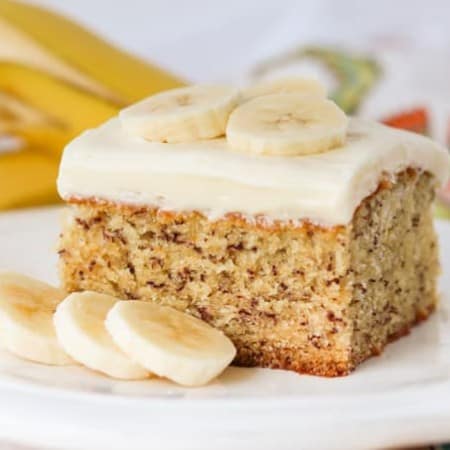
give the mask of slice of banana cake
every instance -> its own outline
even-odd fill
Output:
[[[425,137],[358,119],[349,119],[314,83],[290,81],[288,90],[280,82],[244,92],[225,86],[194,86],[160,93],[132,106],[99,128],[85,132],[65,148],[57,188],[68,205],[59,246],[61,280],[68,291],[88,290],[167,305],[196,316],[222,330],[238,348],[234,364],[289,369],[304,373],[331,376],[347,374],[365,359],[380,352],[388,342],[407,333],[414,324],[428,317],[437,304],[438,248],[433,226],[432,205],[435,189],[447,180],[449,165],[448,151]]]

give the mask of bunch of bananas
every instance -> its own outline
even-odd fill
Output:
[[[56,200],[55,181],[61,151],[66,143],[85,129],[96,126],[118,112],[123,107],[157,91],[176,87],[182,84],[179,79],[116,48],[72,21],[58,14],[36,6],[12,0],[0,0],[0,209],[47,203]],[[11,136],[16,144],[13,151],[1,142],[11,142]]]

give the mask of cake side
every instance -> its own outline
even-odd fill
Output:
[[[350,300],[350,293],[345,276],[349,261],[347,227],[321,228],[306,223],[302,226],[250,224],[236,215],[213,223],[198,213],[168,213],[150,209],[99,203],[82,202],[74,205],[63,232],[60,247],[62,281],[67,291],[90,290],[112,294],[121,298],[142,299],[167,305],[199,317],[223,331],[233,340],[238,352],[235,363],[247,366],[263,366],[288,368],[302,372],[327,374],[346,373],[350,348],[350,328],[348,323],[337,324],[334,318],[341,317]]]
[[[399,176],[396,183],[382,189],[368,201],[364,202],[355,215],[352,225],[350,250],[351,256],[351,270],[353,291],[349,314],[354,325],[352,336],[352,364],[356,365],[373,354],[379,354],[388,342],[408,333],[411,326],[427,318],[436,306],[438,300],[437,289],[437,280],[439,273],[438,243],[433,224],[432,204],[435,194],[433,178],[428,174],[420,174],[413,170],[407,170]]]
[[[197,212],[164,212],[153,208],[127,206],[104,201],[72,200],[60,242],[60,272],[62,281],[67,291],[92,290],[130,299],[136,298],[165,304],[199,317],[225,332],[234,342],[238,351],[235,363],[247,366],[278,367],[308,373],[330,376],[346,374],[359,362],[380,351],[389,340],[407,330],[419,318],[428,315],[436,301],[437,252],[430,211],[435,182],[431,175],[410,170],[401,173],[393,183],[383,182],[376,192],[363,201],[350,224],[325,228],[304,221],[296,224],[279,222],[268,224],[261,220],[252,223],[232,213],[214,222]],[[405,247],[399,237],[404,235],[407,224],[409,232]],[[396,257],[400,254],[400,270],[394,270]],[[401,262],[412,255],[413,259],[402,267]],[[385,262],[386,251],[390,256]]]
[[[261,213],[269,221],[306,219],[328,226],[349,224],[356,209],[364,199],[375,191],[384,173],[394,174],[411,167],[434,174],[437,184],[443,184],[448,177],[449,157],[448,150],[423,136],[394,129],[364,120],[351,118],[345,144],[325,153],[297,156],[251,155],[231,149],[226,138],[175,144],[151,142],[130,135],[123,130],[118,119],[113,119],[96,129],[87,131],[75,140],[65,149],[58,178],[58,190],[63,200],[97,198],[120,204],[139,204],[172,211],[198,211],[211,219],[221,218],[233,211],[250,218]]]

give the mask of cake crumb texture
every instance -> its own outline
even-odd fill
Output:
[[[295,225],[287,223],[249,223],[236,213],[212,222],[198,212],[166,212],[155,209],[88,200],[70,202],[59,245],[61,281],[67,291],[93,290],[126,299],[139,299],[167,305],[200,318],[223,331],[238,347],[234,364],[288,369],[303,373],[331,376],[345,375],[370,356],[381,352],[388,342],[407,333],[411,326],[427,317],[437,304],[436,281],[439,270],[437,244],[433,226],[431,206],[434,195],[434,179],[430,174],[407,170],[397,175],[395,182],[383,181],[376,192],[362,202],[349,225],[326,228],[304,222]]]

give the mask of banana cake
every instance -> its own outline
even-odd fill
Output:
[[[236,365],[278,368],[325,376],[346,375],[371,355],[379,354],[387,343],[407,333],[414,324],[427,318],[437,305],[436,281],[439,272],[438,249],[433,225],[432,206],[435,190],[446,181],[449,167],[447,150],[425,137],[359,119],[349,118],[319,90],[308,92],[300,82],[298,90],[260,92],[253,99],[228,87],[196,86],[161,93],[132,106],[97,129],[86,131],[65,148],[58,180],[59,193],[68,205],[59,244],[60,277],[68,292],[87,290],[166,305],[200,318],[224,332],[236,344]]]

